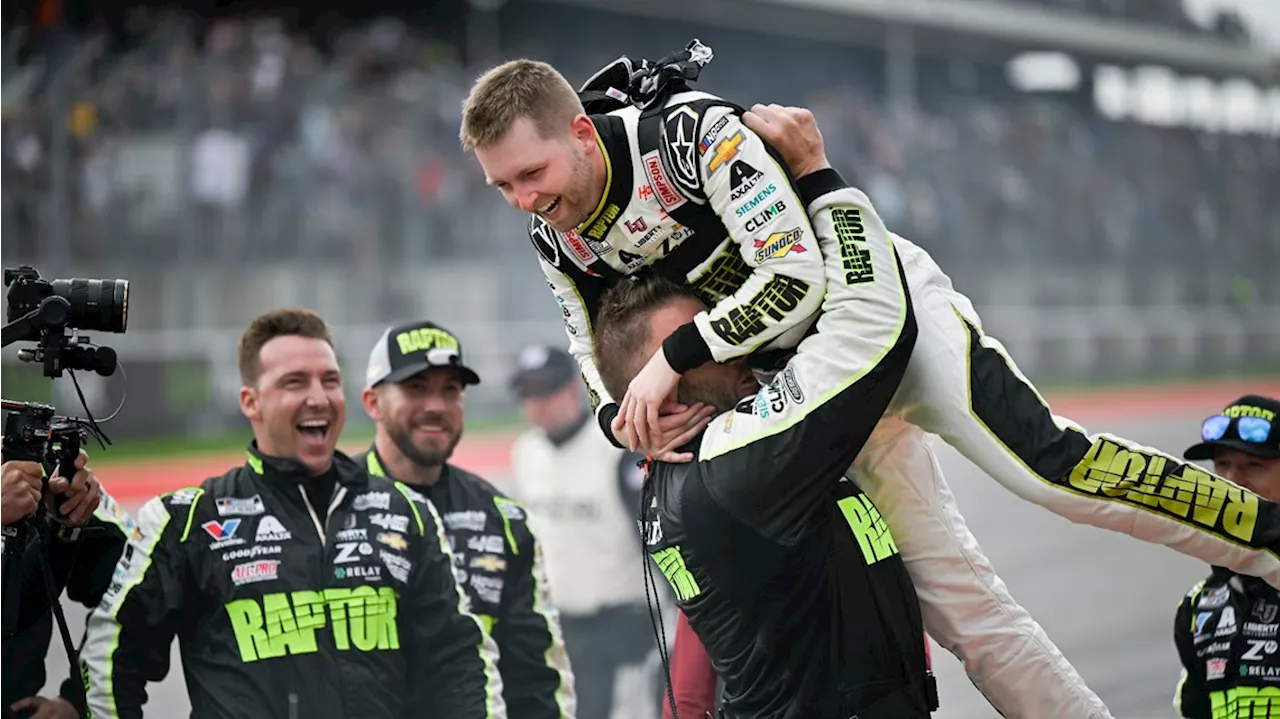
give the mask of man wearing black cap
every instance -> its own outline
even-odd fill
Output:
[[[465,387],[480,383],[480,377],[463,363],[462,349],[456,336],[435,324],[420,322],[389,328],[371,350],[362,399],[366,411],[377,427],[373,448],[356,458],[372,475],[392,477],[421,491],[438,508],[453,552],[458,583],[466,590],[474,611],[495,639],[500,652],[499,666],[508,714],[512,719],[571,719],[577,715],[574,683],[538,542],[527,525],[524,509],[483,479],[447,463],[463,432]],[[393,546],[402,540],[390,515],[367,540]]]
[[[642,581],[639,538],[636,526],[642,477],[638,464],[641,456],[616,448],[596,430],[576,362],[566,351],[545,345],[531,345],[520,352],[511,384],[532,427],[520,436],[513,447],[512,464],[517,493],[529,511],[547,554],[554,598],[561,611],[567,647],[575,670],[580,717],[608,719],[616,707],[637,710],[644,716],[655,717],[658,688],[653,672],[641,668],[653,651],[654,641]],[[634,691],[626,690],[626,675],[637,679]]]
[[[1215,565],[1210,576],[1194,585],[1180,604],[1174,628],[1175,640],[1184,670],[1174,700],[1180,715],[1189,719],[1244,719],[1280,717],[1280,636],[1280,593],[1258,578],[1245,576]],[[1246,395],[1201,424],[1201,442],[1187,449],[1183,457],[1193,460],[1212,460],[1214,472],[1269,500],[1280,501],[1280,432],[1276,428],[1280,400],[1257,395]]]

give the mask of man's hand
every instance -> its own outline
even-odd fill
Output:
[[[782,155],[794,177],[799,178],[831,166],[825,155],[823,139],[814,117],[808,109],[793,107],[785,107],[775,104],[766,105],[756,104],[742,116],[744,124],[756,133]]]
[[[35,711],[29,719],[78,719],[79,714],[71,703],[61,698],[48,699],[38,696],[34,696],[19,700],[10,706],[14,712],[34,709]]]
[[[52,516],[61,523],[68,526],[83,526],[90,518],[100,502],[101,495],[98,480],[92,470],[87,467],[87,454],[81,450],[74,464],[75,471],[70,481],[63,477],[63,468],[59,467],[54,476],[50,479],[47,500],[48,509]],[[64,497],[60,509],[55,509],[54,497]]]
[[[0,488],[0,513],[3,525],[9,526],[35,514],[40,498],[43,472],[40,463],[27,461],[9,461],[0,466],[0,480],[3,484]]]
[[[669,401],[660,407],[658,446],[653,448],[639,447],[637,450],[658,461],[673,463],[684,463],[693,460],[693,453],[676,451],[698,435],[709,423],[717,413],[714,407],[700,403],[685,405]],[[624,416],[620,411],[611,425],[614,436],[622,443],[629,427]]]
[[[625,418],[625,438],[619,437],[630,450],[660,447],[659,408],[673,396],[681,376],[670,367],[661,346],[628,386],[628,390],[620,405],[619,416]]]

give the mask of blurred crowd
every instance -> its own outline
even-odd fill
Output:
[[[1041,5],[1054,10],[1073,12],[1158,26],[1167,29],[1196,34],[1205,34],[1236,44],[1250,44],[1251,38],[1247,26],[1237,11],[1229,8],[1222,8],[1215,11],[1207,27],[1194,22],[1186,12],[1182,3],[1168,0],[1001,0],[1007,2]]]
[[[58,45],[58,52],[4,65],[3,168],[3,231],[5,255],[232,263],[301,257],[384,264],[488,256],[519,241],[523,218],[503,205],[456,143],[460,101],[477,69],[464,63],[457,38],[387,18],[342,27],[320,39],[272,17],[237,17],[199,25],[179,11],[138,11],[130,20],[131,41],[121,48],[88,34]],[[914,104],[888,103],[878,59],[849,50],[778,38],[767,51],[820,71],[750,63],[762,37],[740,30],[699,31],[718,53],[701,86],[746,104],[760,100],[806,104],[817,112],[834,163],[864,186],[891,227],[929,247],[957,275],[1000,261],[1082,269],[1141,262],[1154,268],[1133,280],[1157,290],[1186,268],[1255,273],[1280,261],[1280,211],[1266,199],[1280,196],[1280,150],[1274,137],[1218,134],[1109,121],[1094,113],[1087,97],[1014,93],[1000,70],[953,60],[921,61]],[[672,50],[693,32],[638,18],[620,28],[606,13],[578,13],[575,21],[587,27],[572,46],[552,42],[562,8],[507,18],[502,52],[547,58],[573,78],[584,78],[610,58],[669,37]],[[1021,0],[1181,26],[1188,22],[1176,3],[1153,0]],[[1191,276],[1177,281],[1184,300],[1205,301]]]

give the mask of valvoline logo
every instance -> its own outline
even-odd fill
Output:
[[[241,522],[240,518],[233,518],[220,522],[211,520],[201,525],[204,530],[215,540],[224,540],[233,537]]]

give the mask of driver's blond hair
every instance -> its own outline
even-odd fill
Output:
[[[561,73],[547,63],[524,59],[504,63],[487,71],[477,79],[464,103],[459,138],[463,151],[469,151],[491,145],[504,137],[515,120],[523,117],[531,119],[544,139],[565,131],[574,117],[585,111],[576,92]]]

